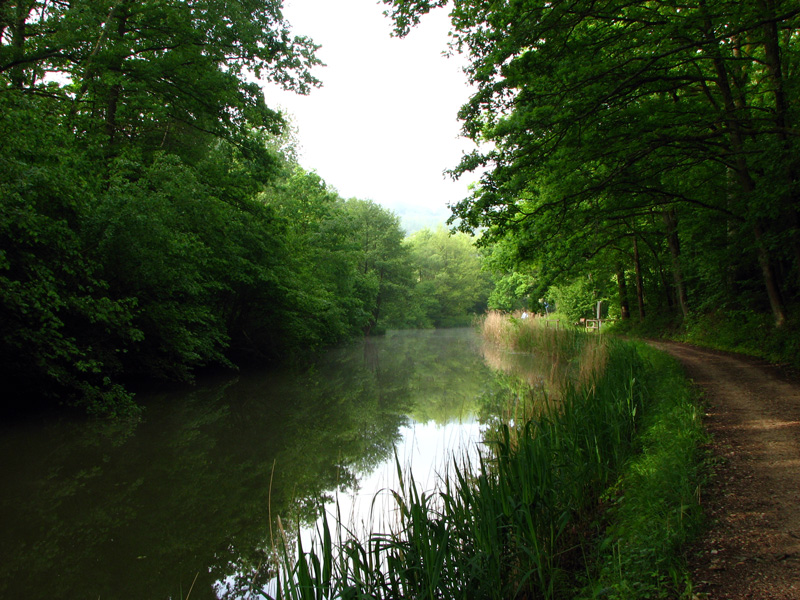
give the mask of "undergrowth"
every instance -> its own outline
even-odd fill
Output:
[[[453,459],[435,492],[420,492],[412,475],[398,466],[400,489],[393,490],[397,519],[391,526],[359,536],[351,534],[337,516],[332,524],[324,517],[312,548],[284,546],[274,593],[275,598],[387,599],[391,598],[468,599],[656,598],[681,595],[689,585],[681,558],[681,546],[699,524],[697,448],[702,435],[695,400],[673,364],[644,346],[569,331],[541,336],[526,323],[509,321],[522,335],[514,342],[513,330],[503,330],[507,345],[518,348],[537,336],[544,347],[533,347],[572,364],[572,377],[566,378],[557,403],[542,399],[541,410],[523,422],[502,424],[477,464]]]
[[[684,548],[699,531],[703,523],[700,494],[705,472],[705,457],[701,450],[707,439],[702,424],[702,409],[696,392],[685,378],[677,362],[667,355],[644,344],[636,344],[637,351],[648,363],[645,380],[651,402],[649,408],[640,420],[635,453],[626,464],[620,477],[606,492],[606,527],[598,545],[593,579],[585,588],[581,597],[627,599],[691,597],[692,586],[685,563]]]
[[[644,321],[634,318],[618,322],[608,328],[610,333],[646,338],[664,338],[762,358],[770,362],[789,366],[800,371],[800,312],[794,311],[781,328],[776,328],[771,314],[759,313],[747,310],[720,310],[699,314],[691,314],[688,319],[682,320],[675,315],[668,314],[649,316]]]

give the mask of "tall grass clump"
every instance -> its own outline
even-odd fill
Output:
[[[400,485],[393,493],[396,505],[396,520],[382,531],[361,536],[343,535],[341,525],[334,536],[325,518],[314,549],[307,551],[300,547],[295,555],[286,547],[276,598],[304,599],[308,598],[533,599],[554,600],[615,594],[621,598],[629,590],[653,589],[652,583],[640,585],[625,575],[613,579],[612,570],[659,582],[675,564],[661,557],[679,544],[681,536],[646,538],[648,521],[659,518],[677,531],[695,513],[673,506],[688,501],[677,491],[647,514],[628,499],[628,487],[640,486],[634,494],[644,505],[665,481],[651,478],[663,467],[672,472],[679,467],[658,455],[662,434],[683,422],[686,401],[677,402],[673,411],[664,405],[663,418],[651,413],[658,386],[650,385],[651,364],[634,345],[613,340],[593,342],[572,339],[573,332],[564,332],[571,355],[564,354],[565,361],[585,366],[562,388],[558,402],[542,399],[540,410],[521,424],[501,424],[476,464],[454,459],[443,474],[435,492],[420,492],[411,473],[403,473],[398,463]],[[689,483],[681,483],[683,491],[695,492]],[[652,570],[640,575],[646,562]]]
[[[650,367],[645,374],[650,406],[640,421],[635,453],[626,464],[620,477],[607,494],[607,525],[595,559],[594,581],[585,591],[585,597],[595,597],[599,590],[605,598],[622,599],[692,597],[683,548],[701,528],[703,521],[699,492],[704,479],[705,461],[701,449],[708,440],[702,424],[702,407],[676,361],[667,355],[641,343],[637,348]]]
[[[480,324],[481,335],[485,341],[517,352],[532,352],[558,360],[575,356],[577,348],[588,338],[578,328],[561,326],[558,322],[533,314],[524,319],[496,311],[489,311]]]
[[[557,327],[545,318],[533,315],[525,319],[514,317],[498,311],[490,311],[480,324],[481,335],[485,342],[484,357],[492,367],[502,371],[515,371],[507,352],[531,354],[537,358],[538,374],[525,373],[524,378],[531,384],[536,378],[551,399],[559,398],[563,390],[575,385],[582,386],[591,385],[597,376],[603,372],[608,359],[607,337],[597,334],[589,334],[574,327]]]

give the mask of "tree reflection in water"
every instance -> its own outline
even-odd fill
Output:
[[[477,427],[471,416],[488,377],[472,330],[398,333],[334,351],[304,369],[243,374],[232,379],[209,381],[188,393],[165,393],[146,399],[146,419],[138,425],[101,422],[57,422],[7,426],[0,433],[1,476],[8,484],[0,501],[5,545],[0,552],[0,597],[51,598],[102,597],[132,598],[184,597],[191,586],[193,598],[213,597],[242,598],[270,580],[270,552],[279,514],[290,537],[293,524],[312,524],[322,504],[361,485],[361,494],[367,494],[368,475],[393,458],[393,450],[410,430],[420,456],[440,452],[422,445],[428,430],[445,432],[446,423]]]
[[[489,342],[483,342],[481,352],[486,364],[494,370],[495,376],[480,397],[480,418],[490,433],[502,424],[523,424],[544,410],[557,409],[566,386],[591,385],[599,373],[604,372],[609,348],[604,337],[598,336],[583,336],[571,352],[516,352]]]

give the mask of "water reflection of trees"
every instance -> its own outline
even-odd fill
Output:
[[[486,427],[486,437],[491,439],[502,425],[522,424],[544,410],[548,410],[556,405],[564,385],[571,379],[571,364],[554,361],[551,356],[525,352],[513,352],[491,343],[482,343],[481,352],[485,361],[494,371],[494,375],[480,397],[479,419]]]
[[[403,332],[393,332],[388,341],[391,356],[408,356],[415,364],[409,384],[409,397],[412,403],[412,417],[419,422],[433,421],[440,425],[463,420],[477,412],[476,400],[481,393],[489,372],[484,363],[477,348],[479,342],[471,329],[417,331],[413,336]]]
[[[525,352],[513,352],[491,343],[483,343],[480,349],[487,365],[496,371],[517,377],[527,383],[529,387],[552,396],[557,395],[568,374],[568,366],[557,362],[547,355]]]
[[[338,352],[301,372],[275,372],[244,376],[204,387],[183,396],[165,395],[148,402],[147,419],[134,430],[118,431],[120,425],[99,423],[85,429],[64,424],[53,425],[37,445],[30,442],[32,431],[20,448],[8,439],[3,446],[4,480],[19,482],[0,504],[3,521],[16,524],[5,531],[6,544],[0,554],[0,596],[34,598],[40,582],[58,574],[57,583],[42,590],[42,597],[184,597],[195,577],[193,598],[219,593],[227,597],[238,597],[269,578],[270,531],[276,534],[275,517],[280,513],[285,523],[313,523],[317,509],[334,490],[354,486],[360,474],[390,456],[401,426],[407,422],[412,362],[393,360],[387,365],[383,354],[365,361],[367,348],[358,347]]]
[[[272,577],[271,540],[278,535],[276,519],[280,514],[288,541],[293,543],[297,523],[313,524],[319,507],[337,491],[354,487],[362,475],[390,457],[410,414],[418,421],[453,422],[472,412],[486,381],[487,371],[476,348],[472,331],[399,332],[335,351],[304,369],[266,372],[210,381],[188,393],[168,393],[149,399],[143,423],[56,423],[0,436],[0,477],[11,484],[0,499],[0,518],[4,525],[4,545],[0,552],[0,597],[51,598],[102,597],[184,597],[193,584],[192,597],[240,598],[261,587]],[[54,581],[43,589],[40,581]]]
[[[558,351],[542,352],[516,352],[490,342],[484,342],[481,346],[481,352],[486,363],[494,370],[495,376],[480,398],[480,421],[487,425],[487,436],[491,437],[495,429],[504,424],[523,424],[543,411],[558,409],[563,394],[568,386],[575,387],[591,386],[604,370],[608,359],[608,348],[606,340],[599,336],[585,336],[568,345],[569,352]]]

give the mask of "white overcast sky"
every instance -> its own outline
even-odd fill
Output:
[[[270,86],[265,88],[268,105],[284,109],[293,116],[301,146],[300,162],[307,169],[315,171],[345,198],[354,197],[373,200],[395,211],[450,216],[446,204],[457,202],[467,195],[467,185],[476,178],[466,176],[456,183],[443,174],[444,170],[456,166],[462,154],[472,148],[472,143],[459,137],[458,110],[470,94],[458,57],[448,59],[441,54],[447,49],[448,16],[446,10],[440,9],[431,14],[404,39],[390,38],[391,21],[383,15],[384,6],[376,0],[284,0],[284,14],[296,35],[306,35],[322,46],[317,54],[327,66],[314,71],[324,85],[305,97],[282,92]]]

